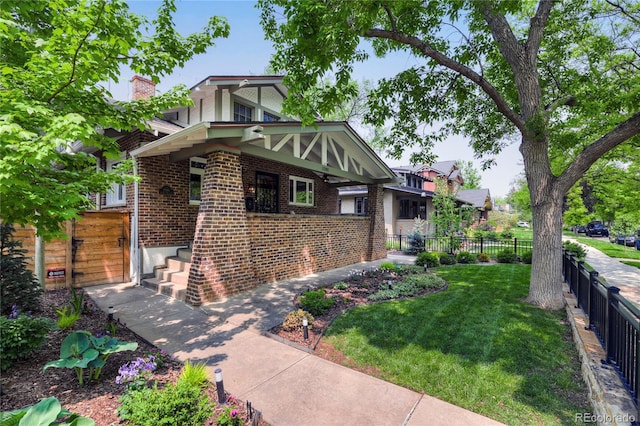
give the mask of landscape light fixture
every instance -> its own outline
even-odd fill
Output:
[[[219,404],[225,405],[224,404],[226,403],[224,387],[222,376],[222,372],[221,368],[217,368],[214,373],[215,373],[215,378],[218,400]]]
[[[303,316],[302,322],[303,326],[303,335],[305,340],[307,340],[309,336],[308,335],[308,320],[306,316]]]
[[[113,322],[114,316],[114,308],[113,306],[109,306],[108,309],[108,322]]]

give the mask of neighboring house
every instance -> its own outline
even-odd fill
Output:
[[[418,171],[421,167],[404,166],[392,169],[399,178],[399,183],[384,185],[384,213],[385,229],[387,234],[400,234],[405,235],[412,232],[415,225],[415,218],[426,220],[433,211],[433,192],[423,189],[427,181]],[[342,188],[339,192],[340,200],[340,213],[360,215],[367,211],[368,197],[367,188],[363,186]],[[433,232],[428,222],[423,229],[424,233],[429,234]]]
[[[271,282],[356,263],[386,257],[382,185],[394,181],[395,175],[346,122],[318,122],[313,126],[305,127],[281,113],[281,103],[287,93],[280,76],[209,76],[190,89],[193,106],[168,110],[163,118],[150,121],[148,131],[136,131],[118,136],[123,158],[133,157],[139,181],[126,185],[114,185],[111,192],[98,197],[100,209],[130,212],[130,251],[132,278],[137,283],[159,271],[154,281],[158,288],[181,277],[186,285],[186,301],[194,305],[253,288],[262,283]],[[365,185],[368,190],[367,215],[346,217],[338,215],[338,188],[347,185]],[[137,76],[133,80],[134,97],[152,96],[156,88],[150,80]],[[191,267],[177,265],[162,269],[179,252]],[[110,171],[120,160],[103,160],[103,168]]]
[[[407,235],[413,231],[415,224],[415,219],[419,218],[426,221],[423,231],[426,235],[433,235],[435,231],[434,225],[430,220],[431,216],[437,213],[433,204],[433,198],[435,194],[435,179],[447,179],[447,187],[455,196],[460,206],[467,206],[473,208],[478,212],[472,215],[472,226],[488,219],[488,213],[492,208],[492,202],[488,189],[460,189],[464,182],[463,177],[454,160],[435,163],[431,166],[426,165],[397,167],[392,169],[401,180],[400,184],[384,184],[384,208],[385,230],[388,235]],[[366,187],[362,186],[340,188],[340,214],[363,215],[367,210],[368,196]]]
[[[488,220],[488,212],[493,209],[492,201],[489,189],[486,188],[482,189],[460,189],[456,194],[456,198],[467,205],[475,208],[476,212],[472,218],[472,224],[478,224],[487,220]]]

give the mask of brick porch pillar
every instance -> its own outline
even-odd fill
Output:
[[[387,254],[386,247],[386,236],[384,218],[383,191],[383,185],[368,185],[368,210],[367,214],[370,218],[369,241],[368,240],[367,260],[369,261],[386,258]]]
[[[250,239],[245,207],[240,160],[240,153],[232,148],[225,147],[209,154],[203,178],[201,202],[197,219],[192,251],[191,264],[186,299],[187,303],[196,306],[219,297],[241,292],[255,287],[257,283],[251,264],[250,249]]]

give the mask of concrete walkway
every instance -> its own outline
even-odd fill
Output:
[[[620,293],[627,299],[640,307],[640,269],[624,264],[615,258],[611,258],[595,248],[578,243],[585,248],[586,253],[585,262],[589,264],[593,269],[599,272],[599,277],[604,278],[609,286],[615,286],[620,288]],[[575,239],[570,240],[577,242]]]
[[[293,298],[303,290],[342,280],[355,272],[376,268],[381,261],[358,264],[271,285],[262,285],[250,292],[195,308],[147,289],[127,283],[84,288],[86,292],[105,312],[110,305],[114,307],[116,317],[143,338],[180,359],[207,363],[211,379],[215,368],[222,368],[225,390],[244,401],[249,401],[262,412],[264,419],[272,425],[414,425],[419,426],[496,425],[500,423],[429,396],[412,391],[328,361],[265,336],[264,332],[279,324],[292,309]],[[386,259],[399,263],[413,263],[413,257],[391,255]]]

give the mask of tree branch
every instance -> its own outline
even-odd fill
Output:
[[[382,6],[386,12],[388,16],[393,32],[397,32],[397,25],[396,20],[392,12],[387,4],[383,4]]]
[[[584,149],[567,168],[559,178],[559,185],[567,190],[574,184],[577,179],[585,173],[593,163],[606,153],[631,138],[640,134],[640,112],[633,115],[629,118],[621,123]]]
[[[393,32],[385,29],[372,28],[364,32],[365,37],[390,39],[417,49],[440,65],[460,74],[480,87],[494,102],[500,112],[518,128],[521,132],[525,132],[525,124],[521,117],[512,110],[496,88],[475,71],[441,53],[419,38],[402,33]]]
[[[547,21],[554,4],[554,0],[541,0],[535,15],[531,18],[529,28],[529,33],[525,47],[525,52],[529,60],[529,64],[536,64],[538,52],[539,51]]]
[[[87,31],[85,35],[80,41],[77,46],[73,56],[72,65],[72,70],[68,80],[61,86],[48,98],[46,102],[49,103],[60,93],[66,88],[70,86],[75,80],[75,75],[77,64],[77,58],[79,54],[80,50],[98,24],[101,18],[105,8],[106,2],[103,1],[99,12],[91,28]]]
[[[634,22],[638,24],[640,23],[640,20],[632,15],[628,12],[619,4],[613,2],[609,0],[605,0],[608,4],[616,9],[618,9],[622,14],[626,16]]]

